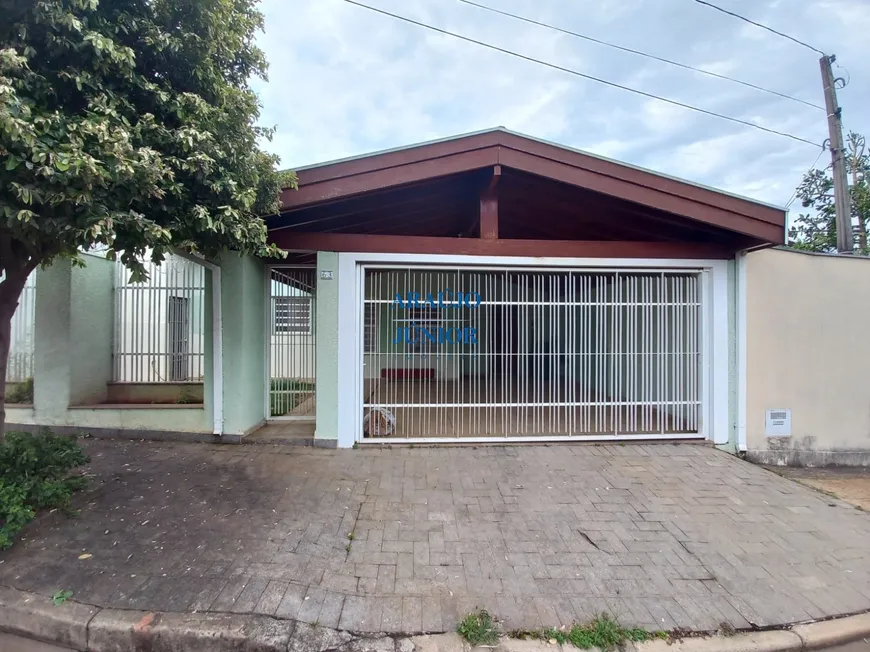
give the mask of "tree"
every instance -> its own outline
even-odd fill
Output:
[[[278,249],[267,245],[267,231],[261,216],[277,211],[280,187],[295,184],[294,176],[276,172],[277,158],[261,151],[257,141],[270,138],[273,131],[257,126],[259,103],[248,82],[253,77],[266,78],[266,61],[253,39],[264,23],[254,0],[0,0],[0,191],[0,440],[5,422],[5,383],[12,317],[26,279],[36,267],[64,257],[80,265],[78,251],[99,246],[128,267],[134,279],[144,279],[144,258],[159,262],[176,248],[209,256],[228,249],[263,255],[277,255]]]
[[[811,208],[812,212],[799,214],[789,232],[789,245],[800,249],[822,252],[836,252],[836,228],[833,186],[833,181],[828,168],[824,170],[813,169],[805,175],[796,192],[804,208]],[[846,138],[846,167],[850,182],[851,214],[857,237],[856,253],[870,255],[868,244],[868,221],[870,217],[870,154],[866,150],[864,137],[851,131]]]

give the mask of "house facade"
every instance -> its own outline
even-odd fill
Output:
[[[299,190],[284,192],[282,214],[269,219],[271,241],[291,252],[290,260],[315,262],[317,330],[316,437],[345,446],[369,443],[701,439],[736,447],[736,288],[738,251],[783,243],[785,214],[778,209],[499,129],[299,170]]]
[[[204,271],[201,405],[112,405],[97,381],[89,398],[74,389],[46,394],[46,387],[76,376],[77,355],[47,356],[44,352],[91,338],[73,300],[68,320],[45,325],[40,317],[60,295],[95,292],[61,263],[41,273],[36,288],[35,405],[10,408],[10,423],[123,433],[133,429],[154,434],[184,432],[190,437],[238,440],[270,428],[309,426],[316,445],[345,447],[384,443],[442,443],[705,440],[735,451],[747,449],[747,413],[760,408],[746,402],[747,261],[754,251],[784,243],[785,213],[782,209],[498,129],[299,169],[299,189],[283,191],[281,214],[267,218],[270,240],[289,253],[285,260],[269,261],[228,253],[215,261],[195,261]],[[176,324],[186,318],[178,301],[167,309]]]

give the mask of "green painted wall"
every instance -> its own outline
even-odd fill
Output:
[[[223,433],[228,434],[244,434],[261,423],[265,417],[266,372],[265,367],[265,270],[262,261],[254,257],[228,253],[220,258],[223,353]],[[206,332],[211,332],[211,306],[208,300],[206,307]],[[206,375],[214,375],[209,363]],[[206,359],[210,359],[211,347],[207,351]]]
[[[56,419],[62,420],[70,403],[71,370],[70,363],[70,338],[72,301],[71,296],[71,266],[69,261],[60,260],[38,273],[35,294],[34,418],[38,420],[52,421]]]
[[[101,258],[84,255],[86,267],[73,269],[69,261],[59,260],[38,274],[36,290],[35,324],[34,409],[36,418],[60,417],[69,406],[101,403],[105,400],[107,391],[106,383],[112,380],[113,295],[114,263]]]
[[[339,258],[337,252],[318,252],[317,257],[316,298],[316,315],[317,333],[316,356],[316,422],[315,439],[338,439],[338,411],[339,399],[338,392],[339,370],[338,338],[339,332],[339,298],[338,294]],[[333,279],[322,278],[321,271],[332,271]]]
[[[107,383],[112,381],[113,374],[114,290],[115,263],[104,258],[83,255],[87,267],[71,270],[71,295],[72,299],[70,340],[72,345],[70,349],[70,363],[73,374],[70,390],[70,405],[86,405],[105,401],[107,397]]]

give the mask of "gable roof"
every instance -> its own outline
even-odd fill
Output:
[[[282,193],[283,213],[486,168],[491,168],[497,165],[636,204],[749,237],[764,243],[784,243],[785,209],[524,135],[501,128],[489,130],[298,168],[299,190],[285,189]]]

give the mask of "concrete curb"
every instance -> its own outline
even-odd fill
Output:
[[[88,625],[87,650],[97,652],[131,650],[146,650],[155,652],[165,650],[183,650],[187,652],[206,652],[227,650],[253,652],[287,652],[296,623],[260,616],[249,616],[233,614],[177,614],[137,612],[106,609],[97,614]]]
[[[634,645],[637,652],[800,652],[803,648],[802,639],[793,632],[786,630],[772,630],[768,631],[743,633],[730,636],[719,636],[688,638],[676,641],[657,640]]]
[[[870,637],[870,613],[858,615],[803,625],[794,626],[791,630],[801,638],[804,650],[815,650],[836,645],[844,644],[864,638]]]
[[[806,650],[818,650],[870,637],[870,613],[856,615],[794,626],[788,629],[741,633],[730,636],[717,636],[690,638],[676,641],[657,640],[633,645],[637,652],[796,652]]]
[[[51,599],[44,596],[0,586],[0,631],[79,650],[86,650],[88,624],[100,610],[99,608],[70,601],[60,605],[54,605]]]
[[[57,606],[46,596],[0,586],[0,632],[40,641],[82,652],[278,652],[466,652],[472,648],[455,633],[412,636],[380,634],[362,635],[265,616],[224,613],[169,613],[110,609],[69,601]],[[740,633],[730,636],[711,635],[668,641],[656,640],[624,646],[632,652],[792,652],[821,649],[870,637],[870,613],[794,626],[787,629]],[[491,652],[557,652],[575,650],[572,645],[552,645],[547,642],[504,639],[496,647],[474,648]]]

